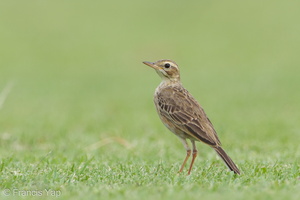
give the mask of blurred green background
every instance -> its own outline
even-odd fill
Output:
[[[183,84],[199,101],[214,124],[225,148],[242,169],[246,162],[294,162],[300,155],[299,143],[300,105],[300,62],[299,58],[300,48],[300,2],[291,0],[285,1],[156,1],[93,1],[42,0],[44,1],[0,1],[0,153],[2,161],[2,170],[9,169],[5,164],[5,159],[15,159],[25,165],[40,162],[41,157],[50,154],[53,164],[77,163],[79,156],[91,156],[100,163],[133,162],[155,162],[164,161],[166,166],[174,164],[178,167],[186,154],[179,140],[167,131],[158,118],[152,101],[154,90],[161,80],[153,70],[142,64],[142,61],[155,61],[159,59],[173,59],[179,64]],[[215,153],[202,144],[197,144],[201,154],[195,166],[206,160],[215,161]],[[13,186],[21,187],[22,183],[9,182]]]

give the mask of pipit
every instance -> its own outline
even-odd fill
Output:
[[[179,138],[186,149],[187,153],[179,172],[182,172],[187,161],[192,153],[192,160],[189,167],[188,174],[190,174],[198,151],[196,147],[195,141],[200,141],[212,147],[222,159],[230,170],[237,174],[240,174],[239,169],[226,153],[221,146],[221,143],[215,130],[211,122],[206,115],[203,109],[195,99],[183,86],[180,80],[180,74],[178,66],[174,61],[168,60],[160,60],[154,63],[150,62],[142,62],[145,64],[155,69],[158,74],[162,79],[161,84],[156,88],[154,96],[154,102],[159,116],[164,125]],[[192,147],[192,151],[187,142],[187,138],[191,141]]]

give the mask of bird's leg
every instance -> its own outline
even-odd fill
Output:
[[[181,167],[179,171],[179,173],[182,172],[185,165],[187,161],[191,154],[191,150],[186,140],[187,139],[180,138],[181,141],[185,148],[187,152],[186,158],[185,158]]]
[[[197,151],[198,153],[195,142],[196,141],[192,140],[191,141],[193,147],[192,160],[189,168],[188,175],[190,175],[192,169],[195,159],[197,156]]]

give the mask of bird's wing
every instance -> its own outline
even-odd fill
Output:
[[[188,91],[181,87],[168,87],[163,89],[158,95],[157,93],[156,102],[157,108],[161,115],[163,117],[171,123],[175,125],[178,129],[186,133],[196,139],[213,146],[217,145],[221,145],[216,132],[214,129],[212,124],[199,104]]]

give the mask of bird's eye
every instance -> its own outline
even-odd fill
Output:
[[[168,63],[167,62],[164,66],[165,68],[169,68],[171,65]]]

